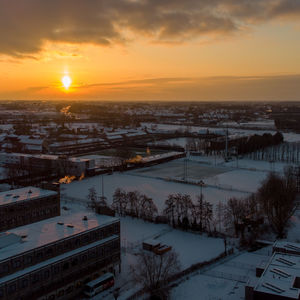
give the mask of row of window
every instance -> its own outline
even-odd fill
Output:
[[[69,238],[58,241],[33,250],[21,255],[12,258],[4,263],[0,264],[0,277],[7,275],[16,271],[30,266],[41,262],[50,258],[81,247],[94,242],[119,233],[119,223],[115,223],[110,225],[103,228],[98,228],[94,230],[76,235]]]
[[[106,257],[110,257],[113,253],[115,260],[119,259],[119,255],[114,254],[115,252],[120,250],[119,247],[119,240],[114,240],[114,241],[89,249],[59,262],[53,263],[53,264],[36,271],[33,273],[25,275],[11,283],[6,286],[7,295],[10,296],[17,292],[17,290],[30,289],[34,289],[39,282],[39,285],[53,277],[54,278],[62,277],[66,274],[70,272],[74,272],[76,268],[83,268],[89,262],[98,259],[102,260]],[[4,296],[5,291],[5,287],[3,284],[0,288],[0,298]]]
[[[31,208],[41,207],[58,203],[58,196],[54,195],[56,196],[51,196],[43,198],[35,199],[25,202],[13,202],[8,205],[5,205],[1,206],[0,204],[0,215],[5,215],[9,213],[20,212],[22,212],[27,209],[33,209]]]
[[[0,219],[0,229],[3,230],[20,226],[31,223],[37,220],[43,219],[50,216],[56,216],[58,213],[59,209],[57,205],[55,205],[57,206],[40,209],[36,209],[29,212],[23,211],[23,214],[21,214],[17,216],[11,217],[11,215],[6,215],[6,218],[4,217]]]

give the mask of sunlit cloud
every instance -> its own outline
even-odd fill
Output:
[[[36,54],[43,50],[47,42],[79,44],[94,44],[102,46],[109,46],[126,43],[126,41],[132,41],[133,37],[143,37],[157,43],[177,44],[189,40],[212,35],[226,36],[242,31],[254,24],[265,22],[275,19],[290,20],[297,20],[300,16],[300,2],[293,0],[197,0],[167,0],[163,1],[143,0],[139,1],[121,0],[108,1],[102,0],[87,1],[77,0],[29,0],[25,1],[13,0],[0,0],[0,53],[9,55],[18,58],[37,58]],[[58,51],[55,55],[70,55]]]

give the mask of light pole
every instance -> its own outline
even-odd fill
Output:
[[[200,189],[200,199],[202,199],[202,190],[204,183],[204,181],[202,180],[199,181]]]

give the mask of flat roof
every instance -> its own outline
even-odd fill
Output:
[[[289,242],[283,241],[276,241],[273,246],[273,248],[279,248],[283,249],[287,251],[291,251],[296,252],[300,254],[300,244],[298,243]]]
[[[300,276],[300,255],[293,255],[275,252],[269,262],[258,282],[254,289],[254,291],[275,295],[278,295],[292,299],[299,299],[300,293],[300,289],[293,287],[295,278]]]
[[[49,259],[37,264],[11,274],[4,277],[0,278],[0,284],[13,280],[28,273],[33,272],[39,269],[60,261],[81,252],[93,247],[98,246],[112,240],[116,239],[119,236],[115,235],[106,238],[84,246],[65,253],[55,257]]]
[[[19,236],[27,236],[21,242],[10,245],[1,249],[0,250],[0,263],[11,257],[51,243],[79,234],[97,227],[99,227],[111,224],[119,220],[118,218],[102,215],[97,218],[94,213],[77,213],[71,215],[63,216],[59,216],[49,219],[19,227],[8,231]],[[86,221],[82,220],[85,215],[89,219]],[[67,227],[71,224],[74,227]],[[63,223],[63,225],[57,224],[59,223]]]
[[[27,201],[50,196],[55,195],[57,195],[57,192],[49,190],[47,190],[35,187],[29,186],[30,187],[18,188],[20,189],[11,190],[4,192],[0,192],[0,206],[3,205],[9,204],[14,202]]]

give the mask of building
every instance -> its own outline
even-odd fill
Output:
[[[82,292],[85,283],[94,279],[107,272],[115,273],[120,271],[120,224],[119,219],[106,216],[96,216],[92,214],[84,216],[80,213],[72,215],[55,217],[51,219],[13,229],[0,235],[0,300],[41,299],[45,300],[64,299],[77,299],[76,296]]]
[[[76,138],[78,139],[68,140],[57,142],[57,141],[50,144],[49,144],[48,148],[48,152],[51,154],[59,154],[57,155],[66,154],[68,155],[73,154],[84,153],[96,151],[107,147],[107,143],[104,139],[100,138],[92,138],[80,139]]]
[[[63,156],[40,154],[34,154],[12,153],[0,153],[0,164],[5,167],[9,168],[11,167],[22,168],[30,170],[33,169],[37,172],[50,174],[55,174],[59,173],[63,175],[69,175],[80,176],[95,168],[95,163],[94,159],[90,159],[77,157],[70,157],[70,158]]]
[[[300,300],[300,255],[275,252],[268,263],[264,267],[263,272],[258,272],[256,276],[259,276],[258,280],[254,282],[248,282],[245,288],[245,300]]]
[[[0,231],[2,231],[32,223],[59,215],[60,213],[60,197],[58,192],[32,187],[21,188],[4,192],[0,192]]]

